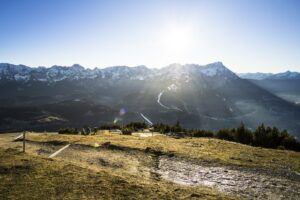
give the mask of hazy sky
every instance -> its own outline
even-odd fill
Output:
[[[78,63],[86,67],[102,67],[118,65],[126,65],[130,66],[143,65],[150,67],[162,67],[172,63],[190,63],[205,64],[217,61],[221,61],[234,72],[276,72],[289,70],[300,71],[300,0],[194,0],[105,0],[0,0],[0,62],[5,62],[33,66],[70,65]]]

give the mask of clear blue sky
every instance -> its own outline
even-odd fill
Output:
[[[29,0],[0,0],[0,62],[5,62],[33,66],[70,65],[78,63],[86,67],[103,67],[117,65],[145,65],[149,67],[162,67],[175,62],[204,64],[216,61],[221,61],[235,72],[278,72],[287,70],[300,71],[300,0],[154,0]]]

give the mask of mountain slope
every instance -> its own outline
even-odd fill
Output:
[[[78,65],[67,67],[54,66],[50,68],[31,68],[21,65],[0,64],[0,88],[1,94],[0,119],[2,131],[6,130],[27,128],[31,126],[35,129],[56,129],[60,126],[74,126],[79,128],[85,125],[94,126],[115,121],[122,123],[133,121],[141,121],[147,119],[152,122],[175,123],[178,119],[184,127],[193,128],[217,129],[227,127],[234,127],[243,120],[250,129],[261,123],[289,130],[296,135],[300,132],[300,111],[299,107],[280,98],[250,81],[240,78],[220,62],[206,65],[186,64],[188,65],[173,64],[160,69],[149,69],[144,66],[132,67],[120,66],[101,69],[85,69]],[[23,116],[24,110],[30,113],[30,117]],[[41,120],[46,123],[41,124]],[[48,116],[51,120],[47,120]]]

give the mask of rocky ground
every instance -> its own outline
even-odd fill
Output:
[[[158,172],[162,178],[178,183],[190,185],[203,185],[216,188],[221,191],[250,199],[299,199],[300,195],[300,175],[296,173],[293,173],[287,170],[274,170],[272,171],[261,168],[250,168],[230,166],[215,165],[211,163],[205,163],[182,160],[183,159],[162,157],[159,159]]]

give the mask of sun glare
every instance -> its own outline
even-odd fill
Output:
[[[190,34],[188,29],[183,27],[174,27],[166,30],[163,34],[161,44],[163,49],[165,53],[173,55],[179,54],[183,52],[188,48],[190,41]]]

